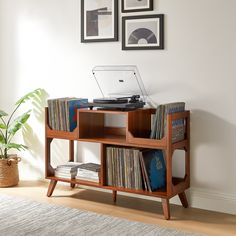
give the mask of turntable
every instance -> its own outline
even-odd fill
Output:
[[[89,102],[88,105],[91,109],[96,108],[101,110],[119,110],[123,111],[132,110],[140,108],[143,108],[146,103],[145,101],[147,94],[136,66],[95,66],[92,71],[94,78],[103,97],[93,99],[93,102]]]

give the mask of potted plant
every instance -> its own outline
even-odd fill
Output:
[[[0,187],[7,187],[17,185],[19,181],[18,163],[21,159],[15,154],[9,154],[9,150],[14,149],[19,151],[28,149],[25,145],[13,142],[13,139],[17,132],[23,128],[30,116],[31,110],[28,111],[20,115],[15,118],[16,113],[20,106],[28,100],[31,100],[39,97],[43,90],[39,88],[27,94],[17,101],[15,105],[15,109],[9,114],[2,110],[0,110]]]

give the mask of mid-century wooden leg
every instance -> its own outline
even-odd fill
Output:
[[[113,202],[116,202],[117,196],[117,191],[113,190],[112,194],[113,200]]]
[[[164,216],[166,220],[169,220],[170,218],[170,212],[169,199],[166,199],[162,198],[162,204]]]
[[[181,192],[183,193],[178,194],[179,197],[183,207],[186,208],[188,208],[188,203],[187,198],[185,192]]]
[[[47,195],[49,198],[51,196],[54,190],[57,183],[57,181],[55,180],[51,180],[48,188]]]
[[[75,185],[77,184],[72,183],[70,184],[71,188],[75,188]]]

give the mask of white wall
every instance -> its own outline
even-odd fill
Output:
[[[135,51],[121,51],[121,42],[80,44],[80,0],[0,0],[0,105],[2,109],[10,110],[11,106],[19,96],[37,87],[43,87],[51,97],[73,96],[88,97],[100,96],[91,74],[91,69],[94,65],[111,64],[133,64],[138,66],[144,83],[153,100],[159,103],[174,101],[186,101],[187,108],[191,110],[191,186],[190,197],[193,206],[208,209],[236,213],[236,111],[235,106],[236,68],[235,64],[236,58],[236,0],[154,0],[155,11],[143,14],[165,13],[165,50]],[[25,142],[30,146],[30,151],[23,153],[24,157],[21,166],[21,179],[43,178],[44,154],[44,139],[43,112],[30,120],[32,128],[25,137]],[[90,144],[84,144],[80,153],[83,159],[86,152],[92,147],[91,153],[98,153],[97,146]],[[56,160],[64,156],[64,143],[55,143]],[[94,160],[94,154],[89,157]],[[119,18],[121,24],[121,13]]]

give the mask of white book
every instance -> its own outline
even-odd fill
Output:
[[[77,175],[82,176],[86,176],[90,177],[88,176],[98,177],[99,176],[98,172],[91,172],[93,173],[89,172],[86,172],[78,170],[77,173]]]
[[[94,176],[96,177],[92,176],[86,176],[76,175],[76,178],[82,178],[93,179],[97,179],[98,180],[100,178],[98,177]]]
[[[99,183],[99,179],[87,178],[82,177],[78,177],[76,176],[77,181],[78,180],[82,180],[94,182]]]
[[[60,175],[56,175],[54,176],[58,178],[69,179],[74,179],[76,177],[72,176],[68,176]]]
[[[73,174],[68,174],[58,173],[56,170],[55,172],[55,177],[64,178],[75,178],[76,174],[77,173]]]
[[[77,170],[68,170],[60,169],[56,169],[54,170],[58,173],[67,174],[76,174],[77,172]]]

